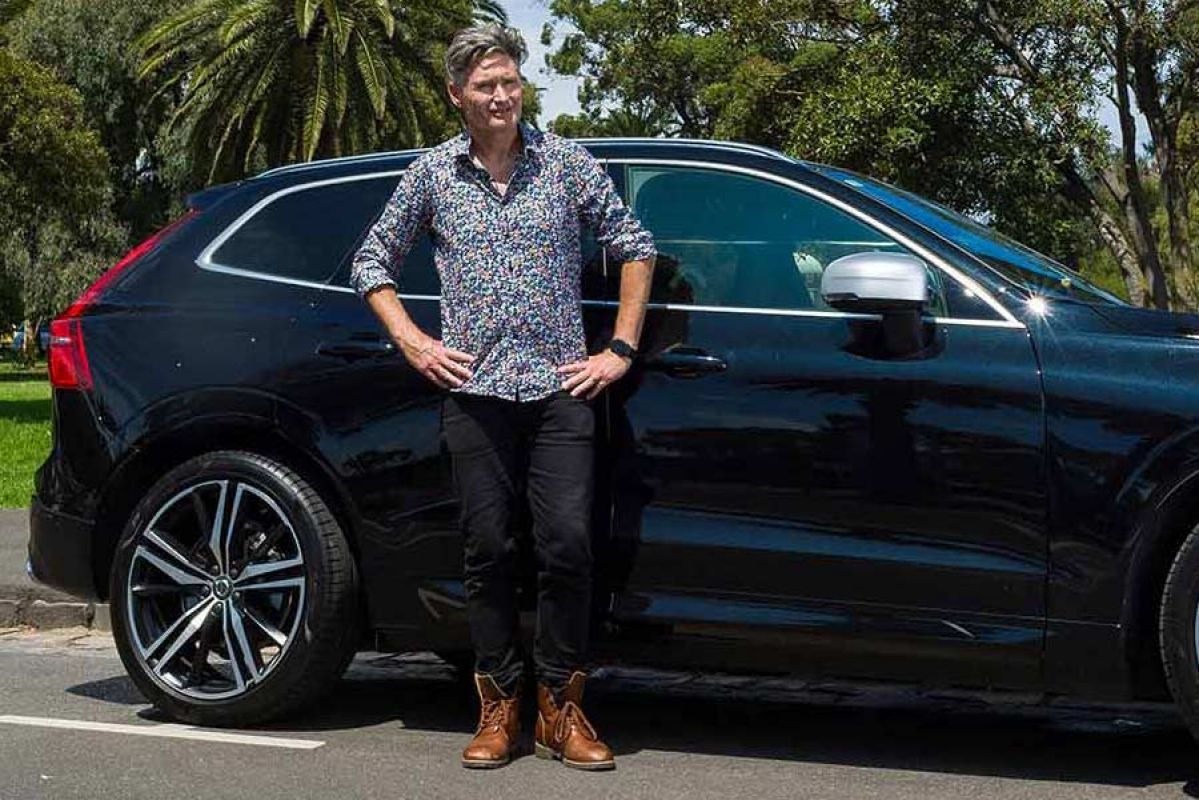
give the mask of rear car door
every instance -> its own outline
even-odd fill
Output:
[[[654,660],[888,677],[929,677],[1010,685],[1035,680],[1043,634],[1046,551],[1041,392],[1037,363],[1026,331],[962,274],[906,237],[807,185],[756,169],[658,160],[631,160],[612,164],[634,211],[654,234],[660,253],[637,365],[609,394],[613,528],[605,572],[614,622],[624,638]],[[823,268],[840,255],[874,250],[909,253],[925,259],[934,291],[925,327],[931,344],[916,357],[896,358],[872,348],[880,320],[831,310],[818,291]]]

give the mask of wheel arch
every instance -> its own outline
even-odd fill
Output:
[[[1164,696],[1168,693],[1158,645],[1158,616],[1167,574],[1184,540],[1199,521],[1199,442],[1191,442],[1186,457],[1173,463],[1173,468],[1157,478],[1149,502],[1144,502],[1139,513],[1126,517],[1129,533],[1126,554],[1121,560],[1127,577],[1124,583],[1120,617],[1124,654],[1134,695],[1144,697]]]
[[[232,414],[215,413],[193,416],[167,428],[152,428],[155,432],[134,443],[126,457],[118,463],[100,498],[96,519],[92,564],[97,590],[102,600],[108,600],[108,580],[118,540],[133,509],[154,482],[173,467],[203,453],[221,450],[244,450],[274,458],[297,472],[318,491],[337,520],[355,557],[359,555],[355,533],[357,525],[354,504],[327,463],[315,453],[293,440],[275,422],[273,414],[241,413]]]

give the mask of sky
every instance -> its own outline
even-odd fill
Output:
[[[572,78],[550,77],[545,66],[546,48],[539,43],[543,24],[551,20],[547,0],[503,0],[502,4],[509,16],[510,24],[520,30],[524,37],[529,50],[529,57],[523,68],[525,77],[542,89],[542,110],[540,121],[543,127],[561,113],[576,113],[580,110],[577,95],[578,81]],[[560,41],[560,34],[555,38]]]
[[[547,0],[502,0],[502,4],[508,13],[511,24],[522,32],[529,50],[529,56],[524,68],[525,77],[542,89],[542,113],[539,119],[543,127],[561,113],[576,113],[580,110],[577,95],[578,81],[572,78],[551,77],[545,66],[546,48],[540,44],[541,29],[545,23],[551,20]],[[1109,102],[1105,102],[1099,111],[1099,120],[1118,138],[1118,121],[1115,107]],[[1148,140],[1148,129],[1143,117],[1138,113],[1138,142],[1143,146]],[[560,41],[561,33],[556,33],[555,41]]]

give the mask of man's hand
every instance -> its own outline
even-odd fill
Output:
[[[423,375],[441,388],[457,388],[473,374],[466,365],[475,362],[475,356],[460,351],[445,347],[440,340],[427,337],[414,343],[399,342],[400,349],[408,362]]]
[[[588,400],[592,399],[609,384],[622,377],[631,365],[631,360],[617,355],[610,350],[606,350],[591,356],[585,361],[575,362],[559,367],[557,371],[561,375],[570,375],[562,384],[563,389],[569,390],[574,397],[584,396]]]

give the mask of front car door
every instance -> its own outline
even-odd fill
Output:
[[[1036,681],[1042,644],[1046,555],[1041,386],[1028,332],[962,272],[892,225],[886,225],[802,180],[754,167],[662,159],[626,159],[612,164],[632,208],[653,233],[660,252],[641,348],[645,356],[608,395],[610,480],[613,488],[612,538],[603,563],[615,633],[611,646],[657,661],[837,674],[1019,685]],[[820,299],[820,273],[837,256],[872,250],[909,253],[926,261],[933,292],[926,327],[928,347],[915,357],[892,357],[873,345],[880,320],[833,311]]]

